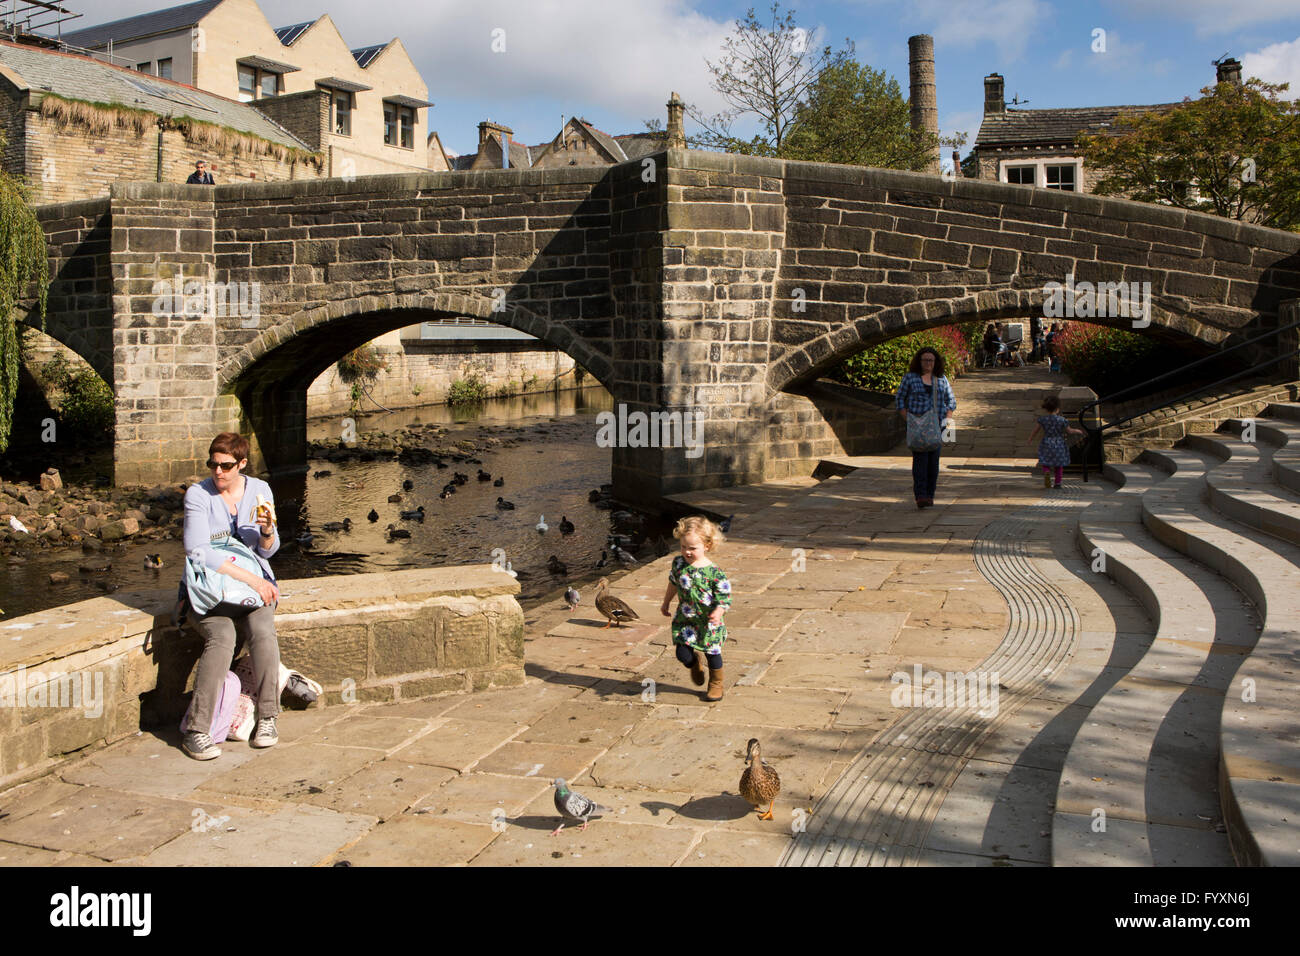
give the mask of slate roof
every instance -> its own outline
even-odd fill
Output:
[[[667,133],[659,133],[646,132],[642,133],[626,134],[612,137],[618,142],[627,158],[633,160],[665,150],[667,146]]]
[[[575,117],[574,122],[580,124],[596,142],[612,156],[615,163],[623,162],[628,159],[621,146],[615,138],[595,127],[589,122],[581,118]]]
[[[1184,104],[1179,103],[1031,110],[1009,109],[1002,113],[985,113],[974,148],[1035,146],[1040,145],[1071,145],[1079,134],[1106,134],[1118,118],[1136,116],[1148,112],[1164,112]]]
[[[33,91],[47,91],[71,99],[114,104],[147,110],[162,115],[183,115],[250,133],[280,144],[300,149],[310,149],[307,145],[250,105],[227,99],[187,85],[139,73],[130,69],[113,66],[91,57],[0,41],[0,62],[19,76]]]
[[[72,46],[88,49],[93,49],[106,44],[110,39],[117,43],[140,37],[169,32],[194,26],[223,0],[199,0],[194,2],[114,21],[100,25],[63,33],[62,40]]]

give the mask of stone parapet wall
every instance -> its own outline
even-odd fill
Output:
[[[485,565],[282,581],[276,624],[283,664],[321,683],[327,692],[319,706],[465,693],[524,682],[524,619],[515,597],[520,590],[514,579]],[[0,622],[0,788],[39,775],[71,753],[104,745],[148,726],[175,725],[183,716],[202,644],[191,627],[179,632],[169,624],[176,591],[172,589],[122,592]]]

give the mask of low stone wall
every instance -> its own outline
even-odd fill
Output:
[[[398,700],[518,685],[524,681],[524,616],[515,598],[520,589],[514,579],[485,565],[282,581],[276,624],[283,663],[324,685],[324,704]],[[0,788],[38,776],[72,752],[103,746],[147,726],[177,724],[184,713],[202,643],[195,630],[178,631],[170,625],[175,588],[118,593],[0,622]]]
[[[538,342],[503,341],[499,342],[407,341],[400,347],[377,347],[376,351],[387,365],[370,393],[377,402],[391,409],[445,403],[452,383],[478,375],[487,383],[489,397],[508,389],[510,394],[551,390],[556,387],[575,387],[574,360],[564,353]],[[351,406],[351,387],[340,380],[334,365],[307,389],[307,413],[309,418],[348,413]],[[363,411],[373,411],[375,406],[363,399]]]

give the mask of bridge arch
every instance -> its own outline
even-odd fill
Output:
[[[868,348],[900,336],[950,324],[998,321],[1043,316],[1045,294],[1041,288],[989,291],[948,299],[935,299],[882,309],[808,342],[769,367],[766,384],[771,393],[787,391],[808,384],[852,356]],[[1141,333],[1197,351],[1207,351],[1220,345],[1231,333],[1199,321],[1185,312],[1171,310],[1168,305],[1153,297],[1149,328],[1134,330],[1130,318],[1101,316],[1077,318],[1077,320]]]

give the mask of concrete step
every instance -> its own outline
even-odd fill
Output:
[[[1289,402],[1278,402],[1270,405],[1269,410],[1270,415],[1285,420],[1293,422],[1300,422],[1300,403]]]
[[[1263,617],[1260,637],[1234,676],[1231,690],[1224,696],[1220,730],[1219,796],[1235,860],[1241,865],[1294,865],[1300,856],[1300,763],[1300,662],[1300,548],[1235,521],[1209,507],[1206,473],[1222,464],[1217,455],[1189,448],[1147,452],[1143,461],[1170,472],[1170,477],[1142,495],[1143,523],[1157,539],[1223,575],[1247,595]]]
[[[1273,478],[1279,485],[1300,494],[1300,420],[1292,420],[1281,416],[1274,410],[1280,406],[1270,406],[1270,417],[1256,420],[1258,438],[1277,447],[1273,459]],[[1290,408],[1300,409],[1300,406],[1286,406]],[[1300,417],[1300,410],[1295,413]]]
[[[1300,546],[1300,496],[1273,482],[1272,460],[1276,450],[1271,446],[1248,443],[1235,436],[1243,434],[1244,421],[1232,419],[1224,423],[1222,433],[1189,436],[1184,446],[1214,455],[1223,461],[1206,475],[1207,499],[1215,510],[1236,521]],[[1259,438],[1260,425],[1255,431]]]
[[[1126,659],[1132,663],[1090,709],[1071,745],[1061,773],[1052,830],[1052,865],[1175,865],[1226,866],[1234,863],[1213,790],[1218,760],[1218,725],[1222,696],[1243,656],[1255,642],[1256,630],[1241,613],[1242,596],[1216,574],[1157,541],[1142,525],[1142,497],[1168,476],[1149,465],[1108,465],[1104,475],[1123,487],[1085,511],[1078,523],[1078,545],[1095,566],[1104,555],[1104,572],[1139,599],[1158,626],[1152,639]],[[1123,641],[1117,640],[1113,658],[1120,659]]]

